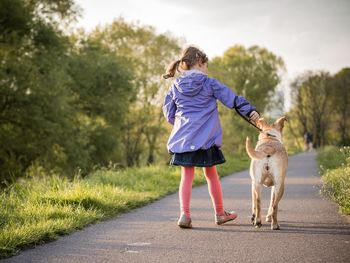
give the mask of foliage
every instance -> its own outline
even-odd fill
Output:
[[[127,116],[127,121],[123,127],[123,143],[127,166],[139,165],[142,157],[142,152],[146,152],[146,159],[148,164],[154,163],[158,149],[158,145],[164,145],[164,142],[160,144],[161,137],[165,122],[162,115],[161,105],[163,101],[163,97],[169,85],[165,81],[160,81],[160,77],[163,73],[168,63],[180,52],[179,41],[168,34],[157,34],[152,26],[141,26],[136,23],[127,23],[121,18],[113,20],[113,23],[102,28],[98,27],[91,33],[90,38],[101,43],[107,48],[116,54],[123,56],[127,58],[135,74],[133,81],[137,93],[137,97],[132,106],[132,111]]]
[[[168,63],[177,58],[180,52],[181,41],[168,34],[158,34],[153,27],[127,22],[120,18],[105,26],[96,28],[90,33],[79,30],[69,35],[64,34],[66,25],[75,20],[80,13],[80,8],[71,0],[55,1],[39,0],[1,0],[0,41],[0,60],[1,97],[0,106],[0,140],[2,144],[0,151],[0,182],[7,185],[33,166],[39,165],[49,171],[61,174],[71,174],[77,169],[85,175],[94,167],[112,164],[123,166],[150,164],[155,162],[166,163],[169,157],[166,151],[166,143],[171,127],[164,120],[161,107],[164,95],[171,83],[159,79]],[[278,71],[283,68],[283,61],[266,50],[255,46],[248,49],[240,46],[235,46],[227,51],[222,58],[212,59],[212,74],[236,88],[237,93],[246,96],[263,111],[269,100],[267,96],[260,96],[265,92],[273,92],[279,81]],[[233,149],[235,154],[243,150],[243,134],[250,129],[242,120],[233,120],[227,109],[220,109],[224,126],[224,138],[227,152]],[[236,129],[245,131],[237,137]]]
[[[266,96],[273,94],[281,79],[280,73],[284,68],[284,63],[282,58],[278,57],[264,48],[256,46],[245,48],[242,46],[236,45],[226,50],[223,56],[214,58],[210,63],[210,70],[215,77],[234,89],[237,94],[244,96],[252,102],[262,112],[264,112],[270,100],[270,96]]]
[[[336,134],[339,134],[339,138],[338,140],[340,145],[350,145],[350,134],[348,129],[350,116],[350,68],[344,68],[334,75],[333,79],[333,83],[331,91],[331,100],[334,107],[336,123]]]
[[[314,136],[314,144],[316,147],[323,146],[327,143],[326,133],[333,111],[330,98],[331,94],[331,78],[329,74],[325,72],[311,73],[313,72],[308,72],[296,79],[292,85],[292,97],[295,104],[294,110],[302,126],[302,130],[299,131],[299,135],[303,136],[306,131],[311,132]]]
[[[81,31],[69,36],[63,34],[61,28],[63,23],[71,21],[80,13],[72,0],[56,1],[11,1],[1,0],[1,11],[3,15],[0,21],[0,61],[1,96],[0,107],[0,139],[2,146],[0,150],[0,183],[7,184],[23,174],[25,170],[38,163],[47,170],[52,170],[61,174],[71,174],[76,169],[81,169],[86,175],[93,167],[114,163],[125,165],[139,164],[141,154],[148,151],[150,164],[154,160],[158,145],[162,145],[158,139],[162,132],[164,123],[160,108],[160,99],[165,87],[164,83],[159,84],[159,77],[167,60],[178,47],[175,39],[163,34],[158,35],[153,28],[133,25],[120,20],[105,29],[114,36],[110,39],[116,43],[125,40],[118,48],[107,45],[108,33],[99,36],[96,32],[89,34]]]
[[[284,63],[282,59],[265,49],[257,46],[247,48],[237,45],[226,50],[222,57],[215,57],[209,63],[209,70],[211,74],[234,90],[237,95],[243,96],[256,107],[259,112],[264,116],[273,101],[276,89],[281,80],[281,75],[284,69]],[[220,106],[220,116],[224,129],[223,131],[224,149],[236,152],[240,152],[244,151],[244,145],[246,135],[257,139],[257,131],[249,125],[236,114],[231,113],[232,110]]]
[[[65,162],[65,150],[66,138],[75,134],[71,123],[70,114],[73,110],[75,102],[75,97],[68,86],[70,80],[66,75],[66,62],[65,50],[68,42],[59,29],[54,19],[48,19],[49,17],[62,16],[62,21],[75,13],[73,3],[69,1],[12,1],[2,0],[0,9],[4,16],[0,20],[0,38],[1,42],[0,49],[0,75],[1,81],[0,100],[0,139],[2,146],[0,152],[0,182],[20,175],[34,160],[50,160],[47,167],[56,167]]]
[[[350,215],[350,147],[344,147],[340,148],[334,147],[327,147],[318,152],[318,159],[321,169],[323,175],[322,177],[324,184],[322,188],[322,192],[333,200],[338,203],[341,209],[342,213]]]
[[[346,145],[349,143],[350,133],[348,128],[349,124],[348,120],[350,112],[349,108],[350,100],[350,77],[350,73],[349,69],[345,68],[333,76],[326,72],[307,72],[297,77],[292,84],[292,98],[293,106],[288,114],[293,123],[293,129],[288,130],[294,139],[294,145],[300,147],[303,142],[303,136],[307,130],[313,135],[313,143],[315,147],[321,147],[330,144]]]
[[[347,159],[350,155],[350,148],[348,147],[344,147],[340,148],[335,146],[326,146],[318,151],[317,158],[318,161],[320,165],[321,171],[322,174],[326,173],[328,169],[329,170],[335,169],[339,167],[343,166],[347,163]]]
[[[79,149],[88,154],[84,161],[93,164],[106,165],[110,162],[115,163],[120,163],[124,158],[118,150],[122,142],[120,135],[122,127],[126,121],[125,115],[129,112],[130,101],[134,100],[136,94],[133,86],[131,82],[133,78],[133,72],[128,69],[124,58],[118,57],[107,49],[103,48],[99,42],[86,41],[81,43],[79,49],[73,51],[70,57],[70,61],[68,73],[72,80],[71,89],[78,98],[76,120],[75,125],[82,131],[83,131],[89,145],[85,145],[86,149]],[[85,166],[79,168],[86,168],[87,164]]]

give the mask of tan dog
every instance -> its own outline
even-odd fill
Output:
[[[262,131],[260,132],[258,142],[254,151],[248,136],[246,142],[246,150],[251,159],[250,171],[250,175],[252,179],[252,222],[255,227],[261,227],[261,189],[262,185],[268,187],[272,186],[271,193],[271,199],[270,204],[266,218],[266,222],[271,222],[271,229],[276,230],[280,228],[277,219],[278,204],[282,197],[284,192],[284,182],[287,170],[288,162],[288,156],[282,142],[282,132],[284,125],[285,117],[280,117],[274,124],[270,125],[262,118],[259,119],[256,124]]]

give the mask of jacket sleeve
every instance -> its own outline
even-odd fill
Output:
[[[175,113],[177,108],[172,96],[172,92],[170,88],[169,90],[165,97],[163,105],[163,113],[166,119],[170,124],[174,125],[175,117]]]
[[[253,105],[252,105],[242,96],[238,96],[227,86],[215,79],[213,79],[212,86],[214,94],[214,97],[221,101],[225,106],[229,108],[233,108],[237,110],[243,115],[249,118],[250,113],[257,110],[256,109]]]

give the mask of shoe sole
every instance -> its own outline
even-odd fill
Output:
[[[234,217],[236,218],[225,220],[227,221],[220,222],[216,222],[217,225],[221,225],[231,221],[233,221],[239,216]]]
[[[181,228],[188,228],[186,229],[192,228],[192,225],[185,225],[179,224],[177,225]]]

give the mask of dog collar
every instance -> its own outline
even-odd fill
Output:
[[[268,133],[269,132],[264,133],[266,132],[262,132],[269,137],[277,138],[276,137],[278,136]]]

